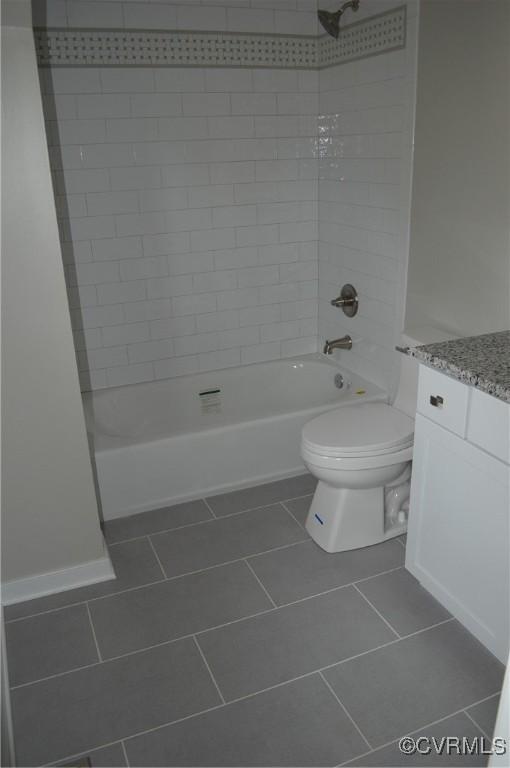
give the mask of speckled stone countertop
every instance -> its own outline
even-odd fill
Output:
[[[510,331],[498,332],[407,348],[406,353],[433,368],[440,370],[458,380],[483,391],[497,398],[510,403]]]

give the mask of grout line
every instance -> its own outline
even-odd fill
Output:
[[[324,683],[327,687],[344,712],[356,729],[370,750],[374,749],[358,725],[336,693],[324,675],[322,671],[319,674]]]
[[[281,504],[294,521],[304,530],[306,530],[305,525],[302,524],[295,516],[288,507],[287,507],[285,502],[281,502]]]
[[[351,582],[353,586],[364,583],[364,582],[372,580],[384,575],[392,573],[398,571],[404,570],[404,565],[401,565],[381,572],[372,576],[362,577],[364,578]]]
[[[213,519],[218,519],[211,506],[205,497],[201,500],[204,502],[211,514]]]
[[[96,634],[92,618],[90,610],[88,603],[86,603],[86,608],[94,640],[99,660],[99,663],[103,661],[102,655],[100,650]]]
[[[364,594],[358,587],[356,584],[352,584],[354,588],[358,593],[375,612],[384,622],[393,633],[399,638],[401,638],[401,636],[390,623],[383,615]]]
[[[468,709],[464,709],[463,711],[464,713],[468,718],[480,731],[490,742],[492,738],[487,733],[467,710]]]
[[[404,549],[405,551],[406,547],[406,544],[401,540],[400,536],[397,536],[396,538],[399,543]]]
[[[274,600],[258,576],[251,565],[246,557],[244,561],[252,574],[268,598],[274,608],[278,607]]]
[[[195,644],[206,667],[220,697],[222,704],[225,705],[226,703],[223,695],[214,675],[207,660],[203,651],[195,635],[194,634],[193,639]]]
[[[130,764],[124,740],[121,740],[121,746],[124,756],[126,762],[126,766],[129,768]]]
[[[147,539],[156,559],[163,575],[166,581],[168,578],[167,574],[162,564],[150,535],[147,535]]]
[[[337,766],[337,768],[347,765],[354,759],[358,760],[370,754],[372,754],[380,750],[398,743],[401,738],[410,735],[415,734],[426,729],[443,722],[448,719],[459,714],[467,714],[464,708],[446,714],[445,716],[418,727],[398,737],[376,747],[369,752],[367,752],[351,757]],[[484,702],[498,694],[495,693],[478,701],[469,704],[469,707],[475,706]],[[475,723],[479,729],[483,732],[479,725]]]

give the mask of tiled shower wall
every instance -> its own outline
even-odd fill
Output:
[[[229,68],[64,68],[41,70],[72,314],[83,389],[96,388],[174,376],[315,351],[317,332],[317,180],[316,131],[318,108],[318,71]],[[53,2],[48,24],[90,26],[175,26],[265,31],[316,31],[316,16],[304,10],[311,3],[280,3],[278,8],[212,7],[124,2]]]
[[[413,127],[415,98],[418,8],[417,0],[407,0],[407,41],[404,49],[320,70],[319,164],[319,339],[332,338],[348,333],[354,338],[352,351],[337,353],[343,365],[385,388],[394,389],[399,369],[399,355],[395,351],[403,324],[410,213]],[[330,300],[338,295],[340,287],[346,282],[354,284],[360,296],[359,312],[352,320],[330,305]],[[368,15],[394,6],[385,0],[362,0],[359,14]]]
[[[342,353],[342,363],[386,384],[391,370],[385,351],[399,314],[397,295],[404,259],[408,196],[405,189],[410,171],[410,126],[397,119],[403,107],[410,113],[410,91],[398,90],[398,83],[412,78],[413,52],[403,50],[324,69],[217,68],[211,67],[58,67],[40,70],[75,337],[83,389],[89,389],[168,377],[309,352],[317,350],[318,245],[320,249],[321,339],[349,332],[356,339],[353,353]],[[146,2],[35,0],[34,24],[58,28],[197,29],[279,34],[317,35],[315,0],[233,0],[220,6],[211,2],[171,4],[150,0]],[[351,322],[326,303],[348,279],[355,283],[361,295],[361,313]],[[387,0],[364,0],[356,21],[396,6]],[[400,249],[396,257],[380,252],[392,237]],[[368,237],[378,244],[352,243],[350,236]],[[376,35],[365,41],[368,47],[376,45]]]

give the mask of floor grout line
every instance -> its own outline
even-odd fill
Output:
[[[147,539],[154,555],[163,575],[166,581],[167,579],[168,581],[168,577],[166,572],[160,559],[150,535],[147,535]]]
[[[266,609],[228,622],[174,638],[162,641],[158,643],[104,659],[103,663],[113,661],[174,643],[220,629],[292,606],[330,593],[334,591],[356,586],[352,583],[330,589],[324,592],[271,608]],[[17,685],[11,686],[11,690],[22,688],[85,669],[97,666],[101,662],[97,662],[75,668]],[[447,619],[409,634],[402,638],[398,637],[391,641],[382,645],[357,655],[364,655],[378,649],[409,638],[455,620],[454,616]],[[338,664],[358,657],[354,656],[329,665],[323,669],[328,669]]]
[[[358,732],[370,750],[374,749],[354,719],[351,715],[346,707],[338,696],[329,682],[321,671],[319,674],[324,683],[327,687],[346,715]]]
[[[304,530],[306,530],[306,527],[299,521],[288,507],[287,507],[285,502],[280,502],[286,511],[296,523],[298,525]]]
[[[274,608],[278,607],[274,600],[258,576],[249,562],[247,558],[243,561],[245,562],[250,571],[266,595]]]
[[[490,742],[492,737],[488,735],[484,728],[481,727],[481,726],[475,719],[466,709],[463,710],[464,713],[468,718],[480,731]]]
[[[130,766],[129,758],[127,754],[126,746],[125,745],[124,740],[121,740],[121,746],[124,756],[126,762],[126,766],[129,768]]]
[[[213,519],[219,519],[216,515],[214,511],[209,503],[205,497],[201,499],[204,503],[212,515]]]
[[[86,608],[91,628],[91,629],[95,644],[99,660],[99,662],[103,662],[103,660],[99,645],[97,638],[96,633],[91,614],[89,605],[86,602]]]
[[[356,584],[352,584],[354,588],[358,593],[375,612],[384,622],[388,627],[398,638],[402,637],[386,618],[384,616],[373,604],[364,594],[358,587]]]
[[[211,669],[208,661],[197,639],[196,635],[194,635],[193,638],[195,644],[206,667],[217,691],[223,705],[225,706],[226,702],[221,690]]]
[[[459,714],[467,714],[465,709],[459,709],[449,713],[443,717],[420,726],[393,739],[370,750],[370,752],[365,752],[354,756],[339,764],[336,768],[343,768],[341,767],[347,765],[353,760],[357,760],[399,742],[399,740],[405,737],[419,732],[445,721],[450,718]],[[467,705],[470,707],[478,705],[494,697],[498,693],[494,693],[489,696]],[[480,730],[483,731],[477,723],[475,723]]]

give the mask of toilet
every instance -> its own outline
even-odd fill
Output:
[[[392,405],[380,402],[348,405],[324,413],[305,424],[302,433],[301,456],[308,469],[318,482],[306,522],[306,529],[317,544],[328,552],[337,552],[369,546],[406,532],[416,403],[418,363],[413,359],[402,355],[398,392]],[[423,343],[412,337],[402,337],[402,344],[408,347]]]

